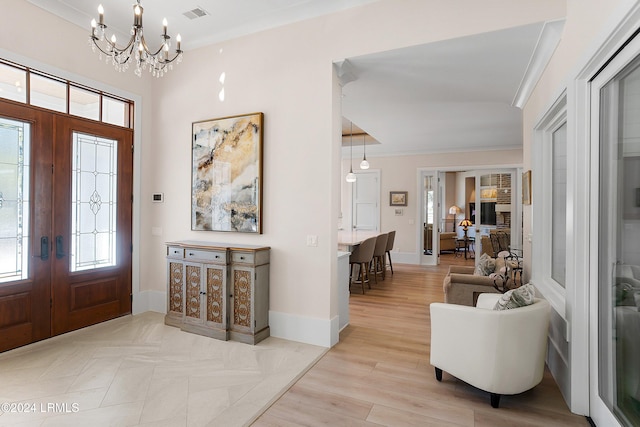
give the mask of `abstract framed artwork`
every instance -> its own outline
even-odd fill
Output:
[[[391,191],[390,194],[390,206],[407,206],[407,200],[408,192],[406,191]]]
[[[255,233],[262,233],[261,207],[262,203],[263,123],[263,113],[254,113],[246,115],[226,117],[196,122],[192,123],[192,183],[191,214],[192,230],[225,231]]]

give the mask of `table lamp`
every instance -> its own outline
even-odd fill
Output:
[[[467,240],[468,238],[467,234],[468,230],[468,227],[472,226],[473,224],[470,220],[465,218],[459,224],[459,226],[463,227],[464,235],[464,239]]]

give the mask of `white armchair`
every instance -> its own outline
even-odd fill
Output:
[[[475,387],[491,393],[491,406],[498,408],[501,395],[517,394],[530,389],[539,384],[543,377],[548,333],[550,305],[546,300],[536,299],[533,305],[500,311],[491,310],[502,294],[480,294],[476,307],[439,303],[430,304],[431,322],[431,363],[435,368],[437,381],[442,381],[442,370]]]

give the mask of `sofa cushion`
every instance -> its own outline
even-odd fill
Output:
[[[476,268],[474,272],[475,275],[488,276],[494,272],[496,268],[496,260],[492,258],[487,254],[483,253],[479,258]]]
[[[533,304],[535,296],[535,287],[531,284],[527,284],[518,288],[510,290],[503,294],[494,306],[494,310],[504,310],[526,306]]]

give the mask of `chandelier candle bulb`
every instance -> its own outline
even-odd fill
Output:
[[[167,31],[168,23],[166,18],[164,18],[163,21],[163,36],[167,37]]]
[[[142,27],[142,8],[138,5],[137,4],[134,8],[134,27],[141,29]]]
[[[181,35],[179,34],[178,33],[176,37],[177,47],[177,51],[180,52],[181,52],[181,48],[180,50],[181,44]]]
[[[101,3],[98,7],[99,19],[99,23],[102,27],[104,24],[104,9]]]

